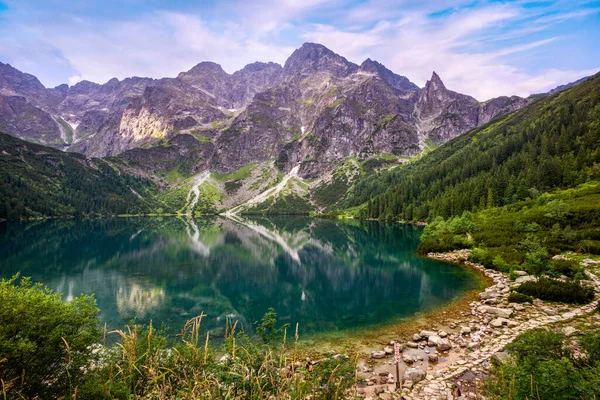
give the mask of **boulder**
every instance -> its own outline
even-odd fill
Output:
[[[594,281],[588,280],[581,280],[580,282],[581,286],[586,286],[591,287],[595,286],[595,285]]]
[[[527,276],[528,274],[528,273],[524,271],[519,270],[517,271],[513,271],[514,273],[515,274],[519,276]]]
[[[563,327],[562,331],[565,335],[565,336],[569,337],[579,333],[579,330],[571,326],[568,326],[564,328]]]
[[[415,362],[415,360],[413,356],[407,354],[403,354],[402,356],[402,360],[407,364],[411,364]]]
[[[475,350],[480,348],[480,342],[472,342],[468,344],[467,348],[471,350]]]
[[[391,347],[387,346],[382,350],[388,355],[390,355],[394,353],[394,349]]]
[[[557,311],[551,308],[547,307],[543,307],[542,310],[544,312],[548,315],[551,316],[557,315],[558,314]]]
[[[427,345],[431,347],[433,347],[437,346],[439,341],[442,340],[438,335],[430,335],[428,338]]]
[[[439,359],[439,358],[438,354],[429,354],[428,357],[428,361],[431,363],[437,363]]]
[[[516,277],[515,283],[520,284],[530,281],[536,281],[536,278],[532,276],[527,275],[525,276],[521,276],[517,278]]]
[[[494,315],[498,317],[505,318],[510,318],[514,311],[513,309],[504,309],[495,307],[487,306],[481,306],[476,310],[481,313]]]
[[[377,359],[382,359],[386,357],[386,352],[384,351],[372,351],[371,356],[372,358]]]
[[[490,323],[491,326],[497,328],[501,327],[509,322],[510,321],[504,318],[499,318],[492,320]]]
[[[445,338],[441,338],[437,343],[437,349],[441,351],[447,351],[451,349],[452,347],[451,343],[450,343],[449,339]]]
[[[426,371],[420,368],[410,368],[405,371],[404,376],[404,381],[408,380],[413,382],[414,383],[420,382],[421,381],[425,379],[426,375]]]
[[[471,333],[471,328],[469,327],[463,327],[465,326],[461,327],[460,334],[462,335],[466,335]]]
[[[412,336],[412,340],[415,342],[419,342],[418,341],[422,340],[422,338],[419,334],[415,334]]]
[[[420,337],[423,338],[429,338],[429,336],[437,335],[436,334],[434,331],[422,330],[419,334]]]
[[[448,335],[448,333],[443,330],[441,330],[438,332],[438,336],[442,338],[446,338]]]

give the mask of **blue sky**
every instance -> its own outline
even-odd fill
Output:
[[[64,83],[73,84],[82,79],[103,83],[113,77],[144,76],[157,77],[174,76],[204,60],[217,61],[227,72],[233,72],[254,61],[274,61],[282,64],[292,51],[306,41],[321,43],[357,64],[369,57],[422,86],[435,69],[448,87],[483,100],[500,95],[525,95],[546,90],[600,70],[600,0],[515,0],[511,1],[445,0],[282,0],[228,0],[224,1],[142,0],[63,1],[57,0],[0,0],[0,60],[35,75],[48,87]]]

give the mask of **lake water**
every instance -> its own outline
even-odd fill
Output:
[[[237,320],[246,331],[271,307],[275,308],[281,322],[299,323],[301,335],[360,328],[395,321],[448,303],[476,287],[478,281],[473,273],[463,268],[418,256],[415,251],[422,228],[410,225],[390,224],[368,221],[340,221],[294,217],[283,217],[264,219],[238,219],[216,218],[189,220],[173,218],[122,218],[103,220],[62,220],[0,223],[0,276],[9,278],[16,273],[30,277],[62,293],[67,301],[82,293],[95,295],[102,319],[110,329],[121,328],[134,318],[140,323],[166,324],[173,333],[179,331],[186,320],[203,312],[207,315],[202,324],[203,330],[210,329],[217,335],[222,332],[227,316]]]

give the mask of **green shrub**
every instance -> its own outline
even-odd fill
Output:
[[[600,366],[597,356],[600,352],[600,335],[597,331],[586,334],[581,339],[582,347],[588,357],[576,357],[573,347],[565,345],[565,336],[561,333],[546,329],[536,329],[519,335],[506,349],[513,357],[512,361],[504,364],[493,366],[490,376],[485,385],[486,398],[495,399],[562,399],[574,400],[599,398],[600,392],[599,378]]]
[[[594,288],[581,286],[579,283],[545,278],[542,278],[537,281],[530,281],[522,284],[515,290],[519,293],[535,297],[543,300],[576,304],[586,304],[592,301],[594,297]]]
[[[20,398],[56,398],[73,393],[74,388],[82,383],[84,377],[82,370],[91,360],[91,345],[100,340],[100,333],[98,319],[98,308],[93,297],[81,296],[68,303],[63,303],[60,295],[38,284],[34,284],[27,278],[14,278],[0,281],[0,378],[8,388],[9,397]]]
[[[531,303],[533,302],[533,298],[527,295],[525,295],[521,293],[515,292],[511,292],[508,297],[508,302],[513,303],[525,303],[527,302]]]
[[[551,275],[557,277],[564,275],[570,278],[574,277],[578,272],[582,271],[582,267],[580,266],[578,262],[571,260],[552,260],[550,263],[550,268],[548,272]]]

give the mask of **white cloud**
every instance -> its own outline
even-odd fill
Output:
[[[378,60],[394,71],[407,77],[422,86],[435,69],[449,88],[472,95],[481,100],[503,94],[526,94],[542,91],[593,72],[588,69],[559,70],[551,66],[535,74],[513,65],[509,59],[524,52],[541,51],[552,42],[568,39],[547,33],[554,24],[596,13],[598,9],[569,11],[569,3],[556,0],[551,12],[522,8],[520,1],[503,4],[481,2],[473,5],[471,0],[367,0],[350,7],[341,0],[312,0],[254,1],[232,0],[220,3],[212,18],[202,12],[188,13],[159,10],[108,20],[88,15],[77,15],[66,10],[62,13],[21,6],[20,2],[11,3],[12,14],[0,26],[0,35],[3,39],[0,57],[9,56],[17,68],[36,74],[50,87],[68,78],[70,84],[82,79],[103,83],[116,76],[121,79],[133,75],[155,77],[174,76],[204,60],[217,61],[227,72],[233,72],[254,61],[273,61],[283,64],[288,56],[305,40],[321,43],[358,64],[368,57]],[[46,74],[52,64],[54,71]]]
[[[78,75],[75,75],[68,78],[68,83],[71,87],[72,86],[83,80],[82,76]]]

